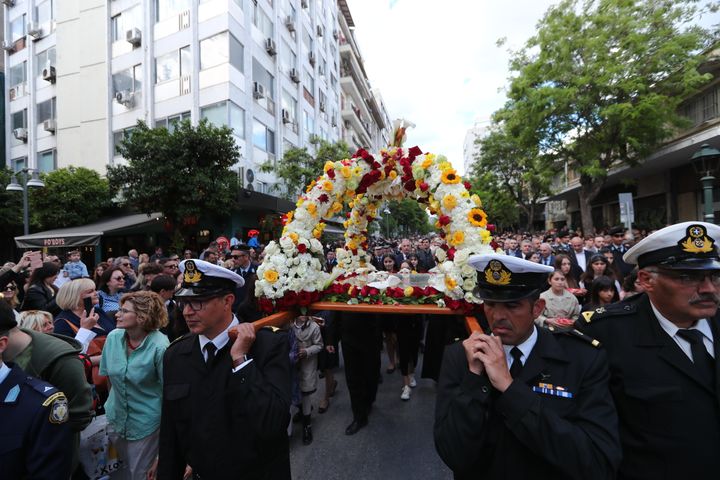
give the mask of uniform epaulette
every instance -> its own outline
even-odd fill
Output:
[[[183,340],[187,338],[191,335],[191,333],[187,333],[182,336],[175,339],[169,344],[167,348],[169,348]]]
[[[574,328],[568,329],[559,329],[549,324],[548,330],[555,334],[562,334],[573,337],[577,338],[591,345],[596,348],[601,346],[601,343],[597,340]]]
[[[265,326],[261,329],[272,331],[270,332],[275,333],[282,331],[283,330],[278,327],[272,326]]]
[[[621,315],[626,315],[635,312],[636,308],[637,308],[634,302],[621,302],[605,307],[600,307],[594,310],[582,312],[580,322],[587,324],[605,318]]]
[[[57,388],[46,382],[30,376],[25,377],[25,383],[39,393],[44,397],[51,397],[58,393],[63,394]]]

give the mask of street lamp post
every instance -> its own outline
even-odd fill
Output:
[[[707,144],[703,144],[699,150],[693,154],[691,158],[692,164],[697,174],[701,176],[700,180],[703,188],[704,208],[704,222],[714,223],[713,194],[713,189],[715,178],[715,171],[717,170],[720,159],[720,151]]]
[[[39,172],[35,169],[24,168],[12,175],[10,184],[7,184],[6,191],[23,191],[23,211],[24,233],[26,237],[29,233],[29,218],[28,195],[28,187],[36,187],[40,188],[45,187],[44,183],[39,177]],[[18,183],[17,178],[19,174],[23,183]],[[30,174],[30,178],[28,180],[28,174]]]

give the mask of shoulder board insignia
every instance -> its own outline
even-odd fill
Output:
[[[573,337],[577,338],[591,345],[596,348],[601,346],[601,343],[597,340],[574,328],[566,329],[567,328],[559,329],[555,328],[553,325],[548,326],[548,330],[554,333],[558,334],[562,334]]]
[[[266,326],[262,328],[270,331],[274,333],[275,333],[282,330],[281,329],[277,327],[273,326]]]
[[[26,377],[25,383],[30,386],[44,397],[50,397],[54,394],[59,393],[59,391],[57,388],[46,382],[33,377]]]
[[[601,314],[606,312],[606,309],[604,307],[600,307],[595,310],[596,313]]]
[[[65,396],[63,392],[56,392],[45,400],[42,405],[46,407],[50,405],[56,400],[61,398],[65,398]]]
[[[586,311],[581,313],[586,323],[591,323],[591,320],[592,316],[596,313],[593,311]]]

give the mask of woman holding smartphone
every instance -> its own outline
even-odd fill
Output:
[[[54,282],[57,277],[60,270],[59,266],[52,262],[45,262],[38,268],[33,271],[28,282],[28,286],[20,311],[33,310],[42,310],[47,311],[55,315],[59,313],[61,309],[57,304],[55,298],[57,291]]]

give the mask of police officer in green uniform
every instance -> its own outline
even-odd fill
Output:
[[[182,479],[187,465],[192,469],[193,479],[230,480],[259,479],[290,480],[289,444],[287,435],[291,393],[288,335],[272,329],[263,328],[256,332],[253,323],[239,323],[232,310],[236,288],[243,285],[243,278],[231,270],[199,260],[189,259],[179,263],[183,282],[174,296],[191,332],[175,341],[166,350],[163,363],[163,383],[164,389],[161,421],[158,480]],[[230,337],[230,329],[238,333],[234,342]]]
[[[607,353],[611,372],[610,388],[618,410],[623,457],[618,476],[625,479],[714,478],[720,475],[720,362],[720,317],[717,312],[720,301],[720,257],[718,253],[720,226],[702,222],[685,222],[664,228],[650,235],[624,253],[624,262],[639,266],[638,281],[645,293],[605,308],[583,313],[578,323],[581,329],[601,341]]]
[[[20,367],[11,363],[2,363],[2,354],[8,346],[8,332],[17,325],[11,308],[4,302],[0,302],[0,431],[0,477],[9,479],[58,480],[70,479],[73,451],[72,432],[68,423],[69,416],[68,401],[64,394],[48,383],[26,375]]]
[[[446,348],[439,379],[434,431],[436,449],[443,460],[453,470],[456,479],[525,479],[602,479],[613,478],[621,456],[618,436],[616,411],[609,393],[607,361],[604,353],[592,340],[573,330],[555,332],[535,326],[534,321],[546,305],[539,295],[547,286],[547,278],[552,268],[511,256],[491,254],[471,256],[468,263],[478,270],[478,296],[484,300],[484,312],[491,332],[473,332],[469,338]]]

